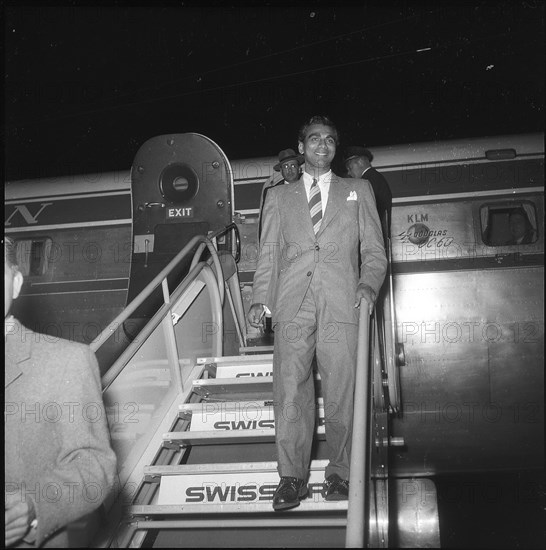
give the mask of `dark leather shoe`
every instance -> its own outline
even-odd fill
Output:
[[[349,485],[349,481],[341,479],[339,475],[334,473],[327,477],[324,484],[323,493],[324,498],[328,501],[337,501],[348,500]]]
[[[283,510],[295,507],[299,505],[301,500],[307,496],[308,490],[305,480],[293,477],[281,477],[279,484],[273,497],[273,510]]]

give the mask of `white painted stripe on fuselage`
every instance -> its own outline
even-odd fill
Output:
[[[48,231],[81,228],[115,226],[126,225],[130,227],[132,223],[132,219],[113,220],[91,221],[78,223],[56,224],[39,226],[41,225],[35,225],[27,227],[17,228],[9,228],[5,229],[5,233],[37,232],[35,231]]]
[[[86,290],[64,291],[52,292],[32,293],[32,292],[23,294],[25,297],[34,296],[48,296],[57,295],[80,294],[100,293],[111,292],[120,292],[127,293],[127,288],[120,288],[116,289],[108,289]]]
[[[131,194],[129,190],[124,190],[120,191],[116,191],[94,192],[73,194],[49,196],[43,196],[29,199],[23,198],[6,200],[4,205],[13,204],[19,204],[23,202],[25,203],[42,202],[46,200],[51,201],[56,201],[74,199],[83,199],[101,197],[108,197],[120,195],[126,195],[130,200]]]
[[[539,187],[533,187],[517,189],[512,188],[496,190],[459,193],[455,193],[432,195],[425,195],[393,198],[393,204],[412,202],[426,202],[447,200],[464,199],[468,198],[473,199],[477,198],[511,194],[515,195],[544,192],[544,186]]]
[[[441,202],[445,200],[459,200],[481,198],[479,197],[503,196],[511,194],[516,195],[536,193],[544,193],[544,186],[534,187],[516,189],[511,188],[498,190],[470,192],[430,195],[426,195],[392,198],[393,205],[418,202],[429,202],[436,201]],[[245,215],[258,214],[260,209],[235,210],[240,214]]]
[[[109,281],[127,281],[130,279],[127,277],[123,277],[119,278],[105,278],[97,279],[75,280],[57,281],[39,282],[35,282],[31,283],[31,286],[43,285],[60,284],[69,284],[87,282],[93,282],[102,281],[100,282]]]

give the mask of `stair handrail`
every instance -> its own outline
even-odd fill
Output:
[[[394,304],[394,295],[392,247],[390,236],[385,239],[387,244],[386,251],[388,263],[387,265],[386,282],[387,286],[385,296],[383,302],[383,322],[385,353],[385,366],[387,374],[388,392],[389,408],[390,412],[397,413],[401,410],[401,394],[399,378],[399,367],[404,365],[403,356],[398,354],[396,339],[396,316]]]
[[[211,254],[217,272],[218,288],[220,295],[220,299],[222,304],[224,303],[225,293],[223,271],[218,257],[217,250],[215,246],[211,249],[207,242],[201,242],[195,252],[190,267],[190,271],[196,266],[199,261],[204,250],[208,247]],[[212,243],[216,238],[234,228],[236,235],[236,261],[240,254],[240,241],[238,229],[235,223],[232,223],[208,235],[207,237]]]
[[[152,326],[151,321],[158,316],[163,318],[171,309],[171,302],[164,302],[154,315],[142,329],[138,335],[120,355],[101,378],[102,388],[103,393],[108,388],[123,370],[126,364],[161,322],[156,323]],[[222,307],[220,303],[218,291],[216,284],[216,276],[207,262],[200,262],[193,270],[189,272],[177,288],[173,294],[179,296],[188,289],[200,273],[209,279],[208,284],[212,285],[211,292],[213,315],[216,325],[220,326],[221,322],[221,315]],[[175,375],[181,387],[181,381],[175,371]],[[220,330],[216,336],[221,339]],[[216,310],[220,313],[214,314]]]
[[[91,349],[96,353],[99,348],[106,342],[122,323],[126,321],[130,316],[149,296],[154,291],[179,263],[183,259],[187,256],[196,245],[202,243],[209,248],[211,254],[217,270],[217,278],[222,272],[221,266],[218,257],[217,251],[211,240],[232,229],[233,224],[230,224],[207,236],[203,235],[195,235],[168,264],[160,273],[155,276],[135,298],[90,344]],[[218,281],[220,295],[223,296],[224,281]]]
[[[364,548],[365,544],[366,525],[368,521],[369,511],[367,506],[369,491],[370,465],[370,456],[369,449],[371,418],[370,414],[371,400],[371,371],[369,361],[370,337],[369,339],[370,317],[367,303],[361,298],[358,333],[353,418],[352,443],[350,465],[350,477],[346,540],[345,547],[356,548]]]
[[[232,277],[225,281],[228,283],[227,292],[229,302],[233,312],[237,332],[241,343],[246,347],[246,328],[244,310],[240,296],[240,289],[239,296],[235,296],[235,291],[230,291],[229,285],[236,286],[232,284]],[[208,235],[209,239],[213,240],[222,234],[227,232],[233,230],[235,234],[235,244],[232,248],[232,254],[236,265],[239,262],[241,254],[241,245],[239,229],[236,223],[232,222],[223,228]],[[213,258],[217,273],[223,274],[218,279],[218,287],[220,295],[220,301],[223,307],[226,294],[222,267],[217,254]],[[190,270],[197,264],[205,248],[205,243],[201,243],[195,252],[190,266]],[[234,273],[237,274],[237,268]],[[238,283],[238,275],[237,277],[237,285]]]
[[[212,241],[222,234],[226,233],[231,230],[233,230],[236,238],[234,259],[237,264],[240,258],[240,236],[238,227],[236,223],[232,222],[226,226],[208,235],[208,238]],[[201,254],[205,247],[203,242],[195,252],[190,269],[193,268],[199,259]]]
[[[90,344],[92,351],[96,353],[122,323],[126,321],[130,316],[152,293],[178,264],[183,259],[186,257],[195,245],[204,241],[210,241],[203,235],[196,235],[185,246],[167,265],[164,269],[151,280],[146,286],[124,309]],[[210,247],[214,248],[211,242]]]

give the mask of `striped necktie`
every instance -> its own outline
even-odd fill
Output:
[[[317,179],[313,179],[313,182],[310,189],[309,203],[309,207],[313,226],[315,234],[317,234],[320,228],[322,219],[322,213],[321,192],[318,183]]]

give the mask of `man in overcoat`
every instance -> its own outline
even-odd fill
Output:
[[[6,237],[4,242],[5,272],[5,542],[5,546],[24,547],[69,547],[67,525],[96,510],[113,489],[116,475],[116,457],[111,447],[101,392],[100,376],[96,358],[88,346],[33,332],[25,327],[10,314],[10,306],[21,290],[23,278],[16,265],[14,243]]]

